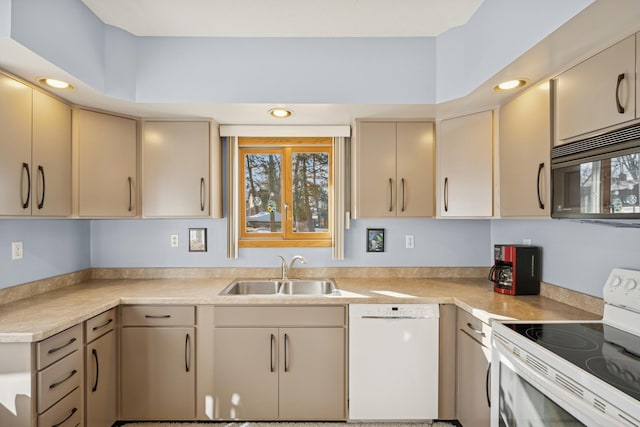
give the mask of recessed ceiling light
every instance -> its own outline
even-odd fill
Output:
[[[273,108],[268,111],[268,112],[272,117],[279,118],[285,118],[289,117],[294,113],[290,110],[285,108]]]
[[[496,91],[505,91],[510,90],[521,87],[527,84],[527,80],[525,79],[513,79],[515,80],[510,80],[500,83],[494,87],[495,92]]]
[[[43,85],[48,87],[51,88],[62,90],[74,90],[75,88],[70,84],[64,81],[59,80],[50,78],[38,78],[38,82]]]

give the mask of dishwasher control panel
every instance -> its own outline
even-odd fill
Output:
[[[349,307],[349,314],[350,318],[401,318],[409,319],[414,318],[418,319],[431,318],[439,318],[439,304],[351,304]]]

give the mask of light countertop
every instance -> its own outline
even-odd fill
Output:
[[[600,319],[597,315],[542,296],[511,296],[494,293],[491,283],[484,279],[367,279],[363,278],[333,279],[341,292],[341,296],[246,296],[218,295],[234,278],[213,278],[209,279],[196,279],[92,280],[10,303],[0,305],[0,342],[32,342],[39,341],[86,320],[120,304],[231,305],[263,304],[284,305],[309,304],[406,303],[427,303],[454,304],[483,320],[510,318],[524,320],[591,320]]]

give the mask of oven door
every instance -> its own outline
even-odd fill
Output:
[[[492,388],[491,427],[539,426],[609,426],[620,425],[616,422],[588,405],[583,401],[564,389],[558,386],[526,364],[516,356],[494,336],[492,340]]]

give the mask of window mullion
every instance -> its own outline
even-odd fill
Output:
[[[283,196],[284,203],[288,206],[284,220],[286,225],[282,227],[284,239],[289,239],[293,237],[293,189],[292,187],[293,183],[292,174],[292,147],[284,147],[283,152],[282,171],[284,183]]]

